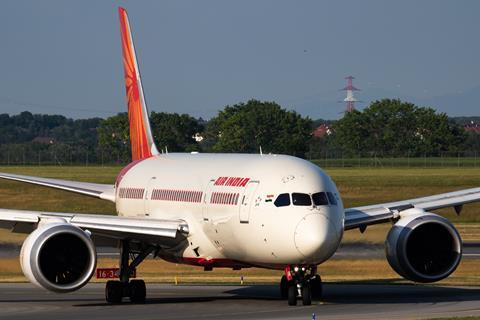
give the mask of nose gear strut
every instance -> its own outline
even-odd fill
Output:
[[[289,305],[293,306],[297,304],[297,298],[303,299],[302,300],[303,305],[311,305],[312,299],[320,299],[322,292],[322,284],[320,276],[317,273],[317,266],[311,266],[293,265],[285,267],[285,275],[281,277],[280,288],[280,292],[282,299],[287,299]]]

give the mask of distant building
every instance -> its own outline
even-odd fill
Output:
[[[470,123],[464,125],[464,130],[468,132],[473,132],[479,134],[480,134],[480,124],[478,123],[473,122],[475,121],[470,121]]]
[[[319,126],[312,132],[313,137],[318,138],[322,138],[327,135],[330,135],[332,132],[332,130],[330,126],[326,124],[323,124]]]

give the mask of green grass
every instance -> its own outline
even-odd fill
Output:
[[[64,191],[18,182],[0,179],[0,208],[41,211],[60,212],[95,213],[100,214],[115,214],[115,205],[111,202],[93,198]],[[42,167],[32,166],[6,166],[0,168],[0,172],[4,172],[62,179],[101,183],[113,183],[117,174],[121,169],[120,167],[69,167],[47,166]],[[7,243],[22,243],[26,235],[22,234],[15,234],[0,228],[0,242]]]
[[[446,320],[480,320],[480,317],[476,316],[473,316],[469,317],[456,317],[440,318],[436,318],[426,319],[429,320],[435,320],[439,319]]]
[[[331,175],[339,188],[346,207],[350,207],[399,200],[468,188],[480,186],[480,169],[451,167],[449,168],[327,168],[326,172]],[[12,181],[0,180],[0,208],[47,211],[111,214],[115,214],[115,208],[113,203],[67,192]],[[80,166],[76,167],[42,166],[5,166],[0,168],[0,172],[6,172],[63,179],[103,183],[113,183],[121,167]],[[463,237],[471,241],[480,240],[480,225],[480,204],[470,204],[465,206],[461,216],[457,217],[452,208],[438,211],[456,223],[460,223],[460,231]],[[346,233],[345,240],[350,241],[383,242],[390,226],[388,224],[369,227],[367,232],[360,234],[356,229]],[[0,231],[0,242],[21,242],[25,236]]]
[[[339,188],[346,207],[358,206],[382,202],[391,201],[480,186],[480,169],[472,168],[327,168],[326,172],[331,176]],[[39,210],[51,210],[108,213],[114,213],[114,206],[107,202],[65,192],[11,181],[1,180],[0,185],[0,207],[19,208]],[[48,166],[42,167],[32,166],[0,167],[0,172],[6,172],[63,179],[103,183],[113,183],[121,167],[68,167]],[[457,218],[452,212],[448,213],[449,218],[465,222],[480,222],[480,216],[474,213],[479,211],[480,205],[473,204],[466,207],[461,217]]]
[[[328,158],[324,158],[312,159],[311,161],[322,167],[374,167],[378,168],[399,167],[429,167],[433,168],[452,167],[480,167],[480,157],[462,157],[454,156],[446,157],[448,156],[436,157],[398,157],[348,158],[343,158],[333,154]]]
[[[480,186],[480,169],[472,168],[327,168],[326,172],[331,176],[338,186],[346,207],[350,207],[406,199]],[[452,209],[441,210],[440,212],[448,218],[455,222],[480,222],[480,204],[471,204],[465,206],[461,216],[457,217]]]
[[[137,276],[149,282],[170,283],[175,283],[175,279],[179,283],[239,283],[242,276],[245,284],[277,284],[283,272],[280,270],[273,270],[254,268],[248,268],[234,271],[226,268],[217,268],[212,271],[205,272],[201,267],[170,263],[159,259],[146,259],[137,269]],[[407,280],[403,279],[391,269],[386,259],[378,258],[376,259],[332,259],[319,266],[319,271],[324,282],[335,283],[353,283],[402,284],[412,284]],[[478,272],[480,265],[480,260],[472,259],[463,259],[455,272],[449,277],[432,285],[451,286],[480,286],[480,276]],[[19,259],[15,257],[0,259],[0,282],[10,282],[27,281],[21,272]],[[118,267],[118,259],[106,258],[99,258],[97,267]],[[94,278],[90,281],[101,282],[106,280]]]
[[[110,202],[68,192],[13,181],[3,180],[0,181],[0,208],[46,211],[74,212],[87,213],[115,214],[115,209],[114,204]],[[38,167],[30,166],[8,167],[0,167],[0,172],[14,173],[35,176],[100,183],[114,183],[116,175],[122,169],[119,167],[56,167],[52,166]]]
[[[326,172],[331,175],[339,187],[346,207],[357,206],[397,200],[480,186],[480,169],[471,168],[327,168]],[[114,204],[104,201],[67,192],[12,181],[0,180],[0,208],[24,209],[31,210],[110,214],[115,214]],[[173,282],[175,275],[180,283],[228,281],[234,283],[239,280],[240,275],[244,274],[246,283],[277,283],[280,273],[277,271],[253,269],[239,271],[223,270],[215,270],[211,273],[204,273],[201,268],[177,265],[155,260],[150,260],[140,266],[139,272],[141,276],[152,281]],[[388,283],[404,281],[392,271],[385,259],[370,260],[340,260],[334,259],[320,266],[320,271],[326,281],[370,281],[374,279],[385,279]],[[0,172],[6,172],[22,174],[101,183],[113,183],[121,167],[63,167],[45,166],[17,167],[0,167]],[[464,238],[474,241],[480,241],[480,204],[466,205],[461,216],[457,217],[451,209],[441,211],[444,215],[458,223],[457,226]],[[480,277],[478,273],[480,261],[469,259],[464,259],[455,274],[439,283],[457,285],[480,285]],[[391,225],[386,224],[371,227],[363,234],[354,230],[345,233],[345,241],[383,242]],[[20,281],[24,280],[20,271],[17,258],[3,259],[0,265],[0,281]],[[0,242],[12,242],[21,243],[25,236],[11,233],[4,230],[0,232]],[[102,259],[101,265],[108,266],[116,265],[116,261]]]

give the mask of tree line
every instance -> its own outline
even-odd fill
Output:
[[[438,156],[444,153],[475,152],[480,151],[480,134],[465,131],[463,125],[473,118],[448,118],[446,114],[436,112],[433,108],[422,107],[398,100],[385,99],[374,102],[364,110],[347,113],[338,121],[313,120],[285,108],[274,102],[252,100],[225,107],[214,117],[208,121],[195,118],[187,114],[152,112],[149,118],[157,147],[165,152],[216,152],[271,153],[287,154],[310,159],[320,158],[329,153],[344,157],[421,156],[425,155]],[[36,163],[48,158],[51,162],[62,163],[92,162],[97,163],[128,162],[130,157],[128,113],[121,113],[105,119],[97,118],[72,120],[60,115],[39,115],[26,111],[16,115],[0,114],[0,163]],[[328,127],[328,132],[319,138],[312,135],[313,129],[322,124]]]

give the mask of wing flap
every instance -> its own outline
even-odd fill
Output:
[[[81,182],[66,180],[46,178],[37,177],[4,173],[0,173],[0,178],[5,179],[22,182],[54,188],[72,192],[110,201],[115,202],[115,189],[114,185],[90,183],[86,182]]]
[[[374,205],[345,209],[345,230],[352,229],[389,221],[400,217],[402,211],[412,208],[418,208],[426,211],[458,206],[469,203],[480,201],[480,188],[472,188],[463,190],[439,194],[431,196],[417,198]]]

